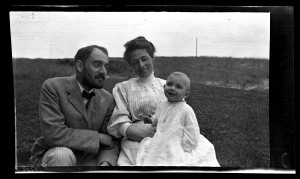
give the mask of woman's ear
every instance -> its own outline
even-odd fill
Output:
[[[153,57],[155,56],[151,57],[152,63],[154,66],[154,61],[155,57]]]
[[[82,72],[83,70],[83,62],[80,60],[76,60],[75,63],[75,65],[77,72]]]

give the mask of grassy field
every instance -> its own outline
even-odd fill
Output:
[[[269,94],[268,90],[269,64],[269,60],[250,59],[220,58],[216,57],[157,57],[155,60],[155,75],[164,79],[170,73],[174,71],[183,71],[189,75],[192,81],[191,96],[187,99],[187,103],[195,110],[200,127],[201,133],[213,143],[215,147],[218,160],[221,166],[226,167],[257,168],[268,168],[270,161],[269,132]],[[72,59],[57,59],[53,60],[41,59],[19,59],[13,59],[14,85],[16,105],[17,163],[18,166],[29,166],[30,150],[34,142],[40,135],[38,115],[38,103],[41,84],[47,79],[51,77],[73,75],[75,72]],[[110,92],[115,84],[134,76],[128,65],[123,61],[118,58],[112,58],[108,71],[109,77],[105,82],[104,88]],[[236,88],[224,88],[224,86],[231,87]]]

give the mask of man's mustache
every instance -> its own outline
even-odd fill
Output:
[[[105,80],[105,74],[98,74],[100,75],[96,75],[95,78],[97,79],[102,78],[100,79]]]

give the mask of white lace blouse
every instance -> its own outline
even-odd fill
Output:
[[[108,132],[112,135],[118,138],[125,137],[126,139],[126,131],[128,127],[132,124],[142,120],[142,116],[147,115],[153,115],[155,112],[158,103],[166,100],[164,93],[163,87],[166,81],[162,79],[154,77],[154,72],[149,77],[145,78],[133,78],[123,82],[116,84],[112,92],[116,105],[107,128]],[[143,126],[142,124],[138,126]]]

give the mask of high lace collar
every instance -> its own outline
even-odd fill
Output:
[[[149,76],[145,78],[139,77],[138,78],[138,82],[145,83],[151,82],[155,77],[154,76],[154,72],[152,72]]]

